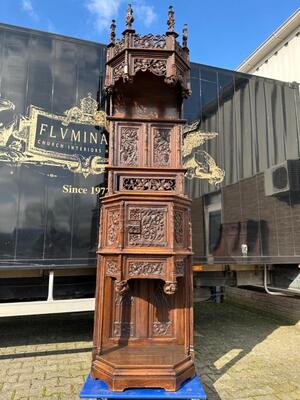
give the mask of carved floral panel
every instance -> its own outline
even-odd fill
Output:
[[[131,246],[139,246],[144,247],[157,246],[164,247],[167,245],[166,210],[165,208],[160,208],[138,207],[134,208],[132,206],[129,210],[128,223],[128,244]]]
[[[124,61],[122,62],[115,67],[114,66],[113,73],[113,77],[114,81],[116,81],[121,78],[124,73],[124,65],[125,65]]]
[[[121,127],[120,132],[120,152],[119,156],[121,165],[129,165],[133,166],[138,165],[138,147],[139,137],[138,128],[132,127]]]
[[[107,216],[108,223],[107,234],[107,244],[110,246],[117,246],[119,243],[119,239],[120,219],[120,211],[118,210],[109,210]]]
[[[166,60],[154,59],[140,59],[136,58],[134,61],[134,74],[140,71],[144,72],[148,71],[158,76],[162,76],[166,75],[166,69],[167,67]]]
[[[151,48],[155,48],[162,49],[166,47],[166,35],[158,35],[148,34],[143,36],[139,35],[134,35],[134,47],[137,48],[147,48],[145,49]]]
[[[106,260],[106,275],[111,276],[113,276],[119,273],[120,271],[119,267],[116,261],[112,260],[108,260],[107,262]]]
[[[139,275],[146,275],[144,276],[153,275],[161,275],[165,273],[165,266],[164,262],[142,261],[130,261],[128,265],[128,273],[130,276]]]
[[[174,231],[175,245],[180,246],[184,246],[184,215],[182,211],[174,209]]]
[[[153,166],[165,167],[170,166],[171,158],[171,145],[170,147],[171,139],[171,129],[158,129],[158,128],[154,130],[153,141]]]

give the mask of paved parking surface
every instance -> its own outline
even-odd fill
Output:
[[[300,326],[288,324],[226,304],[203,303],[196,306],[196,316],[195,343],[197,368],[208,396],[208,400],[240,400],[244,399],[255,400],[300,400]],[[78,394],[90,367],[92,327],[92,314],[74,314],[72,315],[62,315],[0,319],[0,399],[6,400],[51,399],[78,399]]]

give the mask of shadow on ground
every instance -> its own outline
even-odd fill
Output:
[[[220,304],[203,302],[205,303],[196,303],[194,307],[195,317],[195,349],[197,370],[209,400],[221,400],[221,399],[214,387],[215,382],[224,375],[225,375],[230,368],[252,351],[254,347],[262,342],[273,332],[284,325],[290,325],[289,323],[278,320],[225,303]]]
[[[241,398],[232,396],[231,390],[237,390],[239,379],[229,371],[233,366],[237,369],[237,363],[251,352],[251,363],[257,355],[251,351],[259,344],[264,342],[266,338],[279,328],[285,328],[286,323],[224,303],[220,304],[206,303],[195,303],[195,349],[197,369],[209,400],[237,399]],[[81,367],[83,371],[88,371],[90,363],[93,317],[93,313],[78,313],[65,315],[66,314],[27,317],[5,318],[0,320],[0,344],[1,348],[0,361],[5,362],[15,363],[20,359],[45,360],[45,372],[47,378],[48,364],[47,357],[58,360],[57,375],[58,382],[60,377],[59,363],[63,362],[63,357],[80,357],[84,362]],[[228,387],[221,391],[215,388],[225,380]],[[82,376],[78,381],[78,388],[82,383]],[[266,364],[265,358],[261,358],[261,362]],[[287,365],[283,364],[284,369],[291,368]],[[46,386],[46,382],[42,379],[41,384]],[[249,381],[253,387],[255,380]],[[252,399],[252,395],[244,398]],[[243,377],[243,370],[239,376]],[[279,397],[265,397],[274,399]],[[266,387],[270,384],[267,382]]]
[[[27,357],[61,354],[65,354],[77,352],[84,352],[92,350],[91,343],[93,331],[93,312],[83,312],[85,313],[62,314],[3,318],[0,321],[0,348],[13,348],[17,346],[27,346],[26,351],[22,352],[22,347],[18,353],[0,355],[0,360]],[[55,349],[42,351],[38,350],[40,345],[47,344],[70,343],[81,342],[80,348],[60,349]],[[37,351],[30,351],[30,348],[34,349],[35,344],[37,347]],[[87,342],[85,347],[82,342]]]

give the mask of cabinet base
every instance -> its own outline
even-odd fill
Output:
[[[195,369],[192,357],[184,354],[184,347],[181,345],[156,345],[132,346],[113,346],[102,349],[101,354],[97,356],[92,365],[92,370],[91,374],[92,378],[103,380],[108,386],[111,391],[121,391],[131,388],[161,388],[167,391],[176,391],[188,379],[192,378],[195,374]]]

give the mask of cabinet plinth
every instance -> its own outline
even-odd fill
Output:
[[[191,245],[190,201],[184,193],[184,171],[181,160],[181,147],[184,122],[181,118],[182,97],[189,95],[189,65],[188,48],[179,46],[174,31],[160,36],[139,36],[131,29],[127,29],[119,42],[112,41],[108,47],[107,74],[106,78],[108,126],[110,137],[108,180],[108,192],[102,201],[98,253],[96,302],[94,333],[92,376],[104,380],[113,391],[121,391],[127,388],[160,387],[170,391],[176,391],[186,379],[193,377],[195,371],[193,359],[193,337]]]

